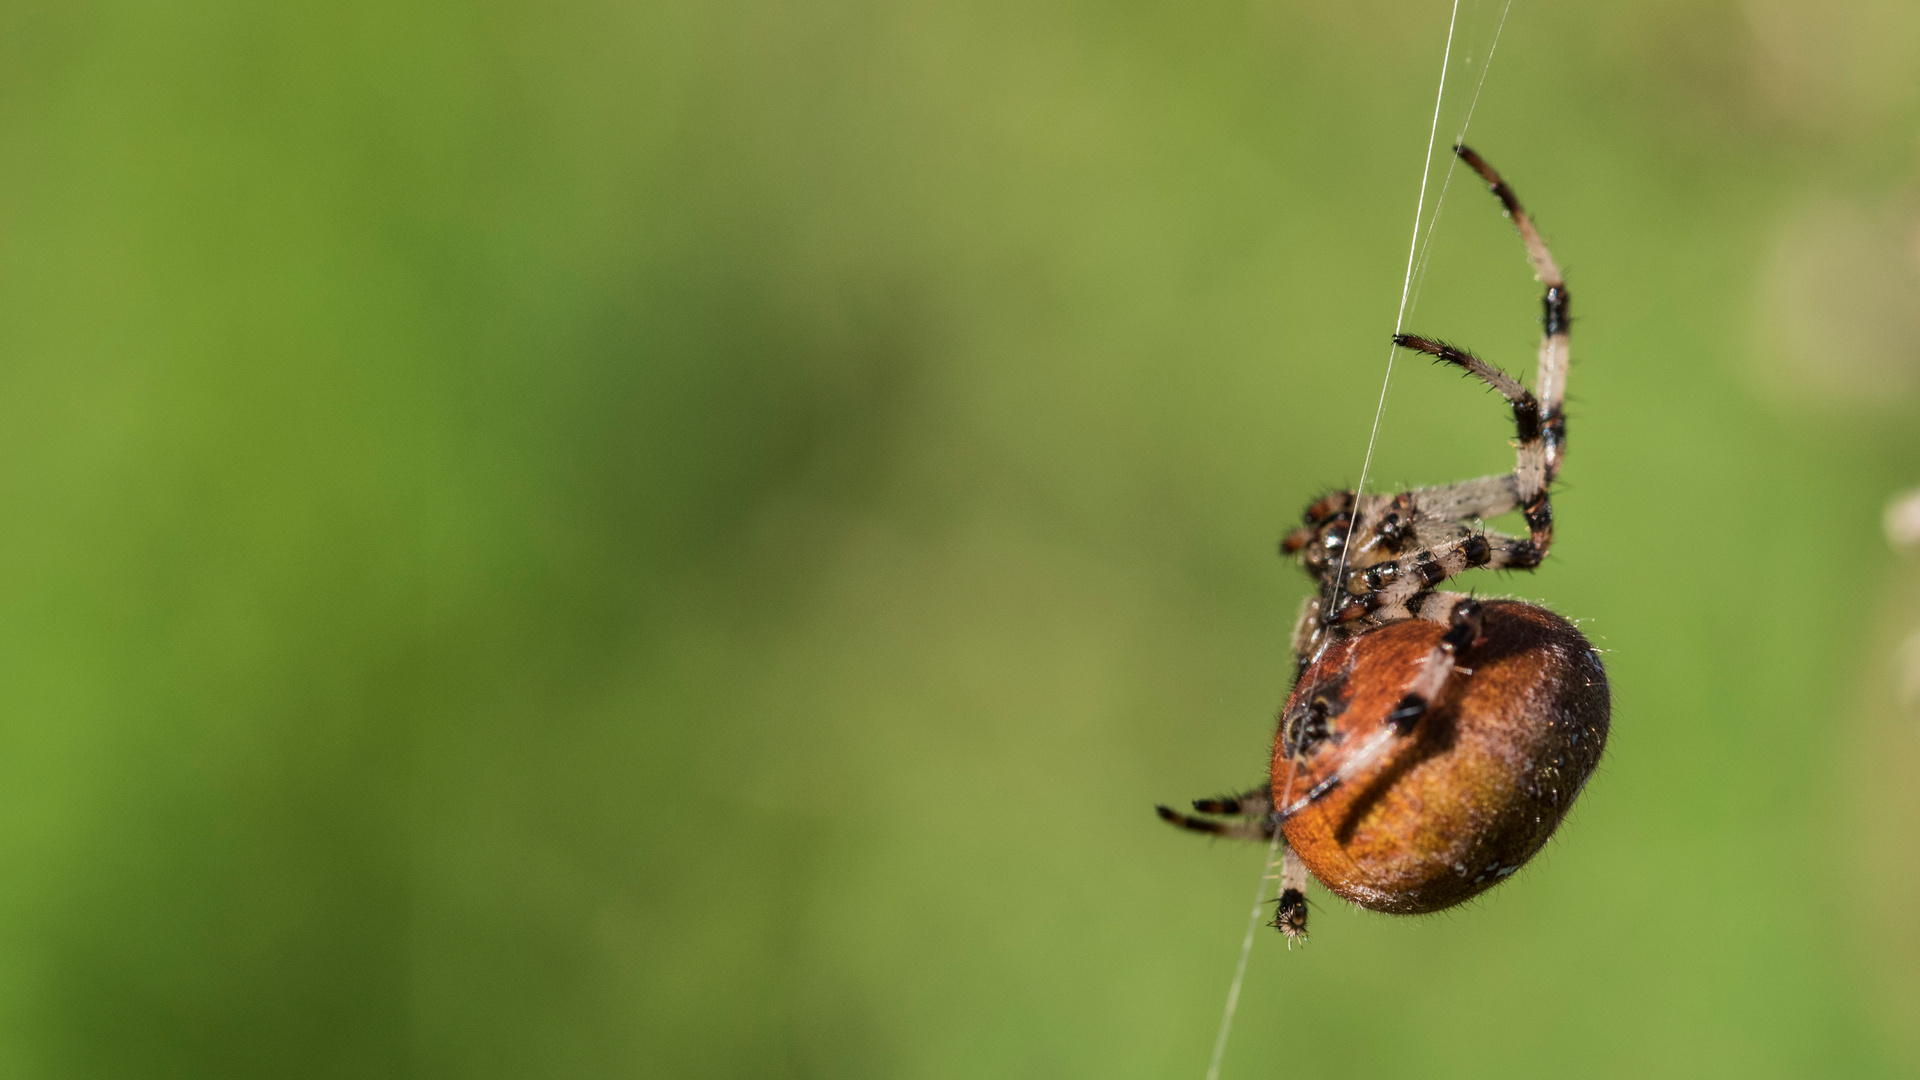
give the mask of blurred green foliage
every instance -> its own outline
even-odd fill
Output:
[[[1357,479],[1385,356],[1448,9],[1441,3],[906,2],[149,4],[77,1],[0,12],[0,723],[0,1074],[25,1077],[1190,1076],[1205,1065],[1260,853],[1167,831],[1149,808],[1259,777],[1304,580],[1271,547],[1315,491]],[[1882,499],[1920,480],[1914,349],[1863,349],[1795,289],[1779,223],[1820,199],[1852,206],[1902,267],[1920,184],[1920,32],[1901,5],[1686,2],[1515,6],[1471,131],[1545,224],[1576,298],[1574,410],[1555,558],[1537,576],[1474,583],[1551,602],[1607,649],[1617,702],[1611,756],[1551,850],[1470,909],[1407,921],[1321,904],[1307,951],[1260,936],[1226,1075],[1910,1075],[1918,1069],[1920,826],[1918,736],[1884,689],[1891,636],[1920,618],[1920,583],[1899,574],[1875,527]],[[1491,199],[1454,184],[1412,327],[1530,369],[1537,289]],[[1444,481],[1507,468],[1507,421],[1471,385],[1402,363],[1374,459],[1378,484]],[[1485,45],[1493,6],[1467,2],[1466,50]],[[1883,316],[1920,301],[1882,273]],[[1819,279],[1854,297],[1846,248]]]

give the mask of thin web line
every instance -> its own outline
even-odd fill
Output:
[[[1459,4],[1459,0],[1454,0],[1429,140],[1424,160],[1418,199],[1402,293],[1394,327],[1394,335],[1398,336],[1402,330],[1410,296],[1416,259],[1418,255],[1434,146],[1437,140],[1437,133]],[[1358,500],[1364,492],[1390,385],[1397,346],[1390,344],[1382,387],[1378,400],[1359,481],[1355,488],[1355,524],[1359,520]],[[1342,545],[1341,555],[1333,581],[1339,583],[1343,578],[1350,545]]]
[[[1257,885],[1255,895],[1205,1080],[1218,1080],[1236,1012],[1256,932],[1265,902],[1265,889],[1283,841],[1277,818],[1279,806],[1290,804],[1293,780],[1291,769],[1282,801],[1275,804],[1275,829]],[[1423,167],[1400,306],[1396,317],[1395,334],[1400,333],[1412,286],[1416,258],[1420,250],[1421,226],[1425,215],[1426,195],[1459,10],[1459,0],[1453,0],[1435,105]],[[1370,466],[1392,372],[1393,353],[1389,352],[1386,378],[1383,385],[1356,494],[1363,490]],[[1344,573],[1346,551],[1343,545],[1340,567],[1334,580]]]
[[[1264,896],[1265,887],[1281,845],[1281,834],[1276,824],[1275,833],[1268,850],[1264,867],[1257,881],[1255,900],[1248,919],[1234,976],[1230,986],[1221,1024],[1217,1034],[1209,1067],[1206,1076],[1207,1080],[1218,1080],[1219,1075],[1250,956],[1265,901]]]
[[[1267,882],[1272,876],[1274,864],[1281,851],[1282,839],[1278,819],[1278,806],[1290,805],[1294,779],[1294,765],[1290,760],[1287,781],[1281,799],[1274,804],[1273,822],[1275,829],[1256,887],[1255,899],[1251,909],[1236,967],[1205,1080],[1218,1080],[1250,956],[1265,901],[1264,892]]]
[[[1432,252],[1432,242],[1458,160],[1457,156],[1449,155],[1447,168],[1439,195],[1436,200],[1434,214],[1429,220],[1420,247],[1418,265],[1415,271],[1412,300],[1407,307],[1408,311],[1417,310],[1421,291]],[[1508,0],[1503,6],[1464,117],[1454,140],[1455,146],[1463,143],[1493,59],[1512,1]]]

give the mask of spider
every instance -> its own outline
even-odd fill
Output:
[[[1285,845],[1275,926],[1291,939],[1307,934],[1306,872],[1335,894],[1370,910],[1413,915],[1457,905],[1508,878],[1544,845],[1592,773],[1603,751],[1611,717],[1608,684],[1598,654],[1570,622],[1536,605],[1435,589],[1468,568],[1534,570],[1554,539],[1550,488],[1560,469],[1567,435],[1563,404],[1569,353],[1569,297],[1561,273],[1516,195],[1491,166],[1467,146],[1455,145],[1455,154],[1484,179],[1515,225],[1546,293],[1535,390],[1468,351],[1435,339],[1396,333],[1394,345],[1430,356],[1483,382],[1509,403],[1517,432],[1515,469],[1507,474],[1393,493],[1335,492],[1312,503],[1280,551],[1299,560],[1318,587],[1304,605],[1294,631],[1295,685],[1279,716],[1268,783],[1240,794],[1193,801],[1194,815],[1158,806],[1159,816],[1176,826],[1216,836],[1272,841],[1278,829]],[[1518,510],[1529,532],[1524,538],[1488,531],[1481,521]]]

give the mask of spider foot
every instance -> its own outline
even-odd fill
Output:
[[[1296,939],[1303,944],[1307,941],[1308,910],[1304,893],[1299,888],[1284,888],[1279,898],[1275,918],[1269,925],[1280,931],[1288,940],[1289,948]]]

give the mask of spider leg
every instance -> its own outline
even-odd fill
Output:
[[[1315,640],[1322,624],[1321,615],[1323,605],[1320,597],[1316,595],[1307,598],[1303,603],[1292,633],[1291,645],[1295,659],[1294,677],[1296,681],[1310,661]]]
[[[1400,334],[1393,338],[1396,345],[1433,356],[1439,360],[1460,367],[1485,382],[1507,399],[1511,407],[1516,430],[1516,468],[1511,477],[1514,496],[1527,522],[1534,545],[1544,553],[1551,543],[1551,505],[1548,493],[1548,442],[1538,399],[1510,375],[1469,352],[1449,344],[1414,335]]]
[[[1198,799],[1192,802],[1194,811],[1205,814],[1251,818],[1259,818],[1270,814],[1272,810],[1271,784],[1264,784],[1237,795]]]
[[[1465,145],[1455,145],[1455,154],[1480,175],[1502,204],[1521,236],[1533,269],[1545,288],[1542,299],[1543,327],[1534,392],[1539,403],[1543,433],[1542,494],[1558,474],[1564,453],[1566,429],[1563,407],[1570,356],[1570,297],[1562,274],[1538,230],[1512,190],[1490,164]],[[1522,491],[1523,500],[1530,502],[1534,492]],[[1550,541],[1550,517],[1547,534]]]
[[[1432,592],[1425,595],[1416,617],[1428,621],[1451,627],[1454,613],[1463,603],[1478,603],[1471,594],[1456,592]]]
[[[1481,603],[1469,597],[1446,594],[1450,602],[1445,624],[1448,628],[1426,657],[1422,669],[1387,719],[1388,724],[1403,734],[1410,734],[1413,724],[1440,698],[1452,676],[1455,660],[1477,640],[1481,632],[1483,615]]]
[[[1269,925],[1281,931],[1287,938],[1290,946],[1295,939],[1305,942],[1307,936],[1308,912],[1305,893],[1307,874],[1305,864],[1289,845],[1283,855],[1280,890],[1275,918]]]
[[[1264,784],[1239,794],[1194,800],[1193,808],[1202,814],[1238,817],[1241,821],[1222,821],[1181,813],[1163,805],[1155,807],[1159,816],[1170,823],[1189,830],[1234,839],[1273,840],[1278,823],[1273,810],[1271,786]],[[1304,863],[1283,841],[1278,907],[1271,925],[1285,934],[1289,941],[1306,939],[1308,914],[1305,893],[1307,873]]]
[[[1543,292],[1543,332],[1533,388],[1471,352],[1433,338],[1396,333],[1394,343],[1454,366],[1501,394],[1514,416],[1516,461],[1512,473],[1391,493],[1332,492],[1307,507],[1302,524],[1282,540],[1281,554],[1297,557],[1318,588],[1303,606],[1293,634],[1297,682],[1329,645],[1395,622],[1418,619],[1442,626],[1438,639],[1405,678],[1392,707],[1379,716],[1377,696],[1367,726],[1334,733],[1328,708],[1316,714],[1312,701],[1284,714],[1275,749],[1277,759],[1313,765],[1297,798],[1291,775],[1278,790],[1194,803],[1208,818],[1158,808],[1162,818],[1189,830],[1251,839],[1272,838],[1278,826],[1344,785],[1366,781],[1445,698],[1459,662],[1482,634],[1482,605],[1469,595],[1435,591],[1440,582],[1472,568],[1531,570],[1539,566],[1553,543],[1552,487],[1562,464],[1566,434],[1564,400],[1569,361],[1569,295],[1560,269],[1514,192],[1488,163],[1462,144],[1454,152],[1486,182],[1516,226]],[[1273,925],[1291,936],[1305,936],[1305,867],[1290,849],[1282,868],[1281,897]],[[1525,537],[1486,531],[1481,521],[1520,511],[1528,529]]]
[[[1479,174],[1502,204],[1520,234],[1537,277],[1545,287],[1543,298],[1543,337],[1536,391],[1545,415],[1550,418],[1558,417],[1563,402],[1568,359],[1569,299],[1563,276],[1543,239],[1511,188],[1487,162],[1464,144],[1454,146],[1455,154]],[[1558,454],[1552,454],[1553,463],[1556,467]]]
[[[1518,491],[1518,482],[1515,474],[1510,473],[1451,484],[1414,489],[1406,493],[1417,513],[1424,517],[1449,522],[1458,522],[1481,518],[1491,518],[1519,509],[1522,504]]]
[[[1468,351],[1446,342],[1410,334],[1395,334],[1393,340],[1396,345],[1430,355],[1442,362],[1455,365],[1484,382],[1508,400],[1518,410],[1525,406],[1537,423],[1538,407],[1534,396],[1517,380],[1503,370]]]
[[[1283,821],[1370,769],[1401,740],[1411,735],[1420,719],[1444,693],[1458,659],[1480,635],[1483,609],[1477,600],[1458,594],[1435,594],[1445,599],[1447,630],[1423,660],[1420,672],[1414,677],[1379,729],[1345,755],[1333,772],[1310,788],[1301,798],[1279,810],[1278,817]]]
[[[1305,635],[1296,630],[1295,641],[1316,649],[1365,614],[1376,624],[1406,615],[1373,606],[1358,612],[1345,600],[1348,594],[1379,591],[1381,584],[1356,589],[1355,577],[1378,570],[1386,575],[1403,569],[1407,552],[1418,551],[1442,569],[1441,579],[1471,565],[1532,570],[1549,552],[1554,534],[1550,489],[1562,463],[1567,429],[1563,407],[1569,355],[1570,299],[1562,274],[1531,219],[1512,190],[1484,159],[1462,144],[1454,146],[1455,153],[1487,183],[1515,224],[1536,274],[1545,286],[1543,332],[1535,385],[1531,393],[1514,377],[1466,350],[1423,336],[1396,335],[1395,343],[1461,368],[1503,395],[1512,409],[1517,429],[1516,466],[1513,473],[1387,495],[1360,496],[1350,491],[1333,492],[1308,508],[1303,526],[1289,534],[1281,546],[1283,554],[1300,556],[1308,573],[1320,583],[1318,625]],[[1464,523],[1516,510],[1523,513],[1530,534],[1525,542],[1463,528]],[[1419,588],[1401,585],[1381,603],[1412,596]],[[1421,565],[1418,572],[1430,577],[1434,567]]]
[[[1164,805],[1157,805],[1155,809],[1162,820],[1181,828],[1210,835],[1232,839],[1257,840],[1271,840],[1278,826],[1270,812],[1260,818],[1234,821],[1224,821],[1182,813]]]
[[[1346,596],[1331,618],[1337,624],[1377,625],[1413,617],[1424,617],[1425,606],[1436,594],[1431,591],[1439,583],[1471,568],[1531,570],[1540,563],[1540,552],[1532,540],[1493,532],[1472,532],[1394,560],[1381,562],[1349,576],[1345,583]]]
[[[1343,490],[1330,493],[1310,504],[1303,515],[1303,526],[1290,532],[1281,542],[1280,551],[1284,557],[1300,554],[1316,541],[1324,541],[1331,536],[1338,536],[1334,544],[1343,543],[1351,521],[1351,511],[1355,500],[1352,492]],[[1314,562],[1313,553],[1309,553],[1309,563]]]

